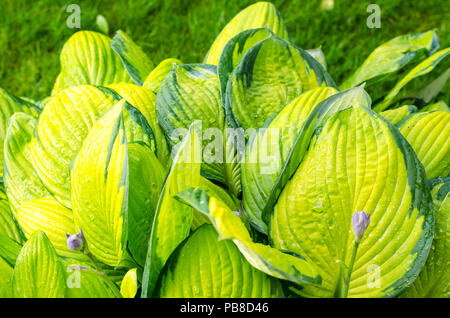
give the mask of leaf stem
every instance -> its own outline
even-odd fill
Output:
[[[359,246],[359,242],[355,241],[348,269],[344,277],[344,285],[343,290],[341,296],[341,298],[347,298],[348,294],[349,286],[354,263],[356,258],[357,250]]]

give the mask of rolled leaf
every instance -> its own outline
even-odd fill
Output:
[[[165,78],[173,68],[174,63],[179,65],[183,63],[179,59],[173,58],[169,58],[160,62],[148,75],[145,79],[143,86],[156,94],[159,90],[161,85]]]
[[[153,62],[149,58],[142,49],[142,48],[132,41],[132,39],[126,34],[122,30],[118,30],[112,40],[111,45],[112,49],[118,54],[124,66],[132,80],[138,85],[142,86],[147,75],[150,73],[154,66]]]
[[[378,47],[369,55],[363,63],[351,76],[347,78],[341,86],[342,90],[357,86],[364,82],[368,82],[368,85],[381,80],[405,67],[405,66],[426,56],[426,54],[430,55],[436,51],[439,46],[437,35],[433,30],[422,33],[403,35],[392,39]]]
[[[178,146],[176,154],[160,195],[155,213],[148,248],[142,283],[142,297],[151,297],[153,293],[157,280],[162,269],[170,255],[176,248],[189,234],[193,216],[193,210],[175,199],[176,194],[189,188],[198,186],[200,179],[200,167],[201,149],[199,128],[193,124],[190,128],[190,132]]]
[[[406,139],[411,145],[420,160],[424,166],[428,180],[438,177],[446,177],[450,176],[450,113],[442,111],[435,111],[433,112],[413,114],[398,123],[399,130]]]
[[[438,51],[420,63],[411,70],[399,81],[397,83],[385,97],[382,101],[375,106],[374,109],[379,112],[385,109],[394,102],[395,98],[399,93],[402,88],[408,83],[415,78],[422,76],[430,72],[445,58],[450,54],[450,48],[449,48]]]
[[[318,267],[322,280],[321,286],[306,286],[299,291],[300,295],[310,297],[335,297],[340,295],[340,287],[344,278],[344,268],[349,264],[354,243],[354,235],[351,229],[351,219],[355,211],[364,211],[371,215],[370,223],[359,245],[349,284],[348,297],[395,297],[416,278],[426,260],[431,244],[433,233],[433,210],[423,167],[412,149],[396,128],[368,108],[356,105],[335,114],[328,119],[317,138],[311,142],[310,149],[292,178],[285,186],[276,204],[272,217],[270,235],[275,247],[302,255],[306,261]]]
[[[223,29],[210,48],[207,55],[204,60],[204,63],[209,64],[217,65],[219,61],[222,51],[230,39],[237,34],[245,30],[259,28],[267,27],[281,38],[289,40],[289,35],[283,20],[275,6],[271,3],[267,2],[258,2],[249,6],[237,14]]]

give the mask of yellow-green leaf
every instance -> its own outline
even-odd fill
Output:
[[[178,65],[183,64],[179,59],[173,58],[169,58],[160,62],[148,75],[145,79],[143,86],[148,89],[152,91],[156,94],[159,90],[161,85],[165,78],[173,68],[174,63]]]
[[[371,215],[370,223],[358,248],[349,286],[348,297],[388,297],[398,295],[418,275],[428,255],[433,235],[433,215],[430,196],[423,167],[412,149],[396,128],[368,108],[356,106],[335,113],[326,123],[317,138],[312,141],[308,152],[292,178],[283,189],[273,211],[270,232],[270,236],[275,247],[302,255],[306,260],[317,267],[322,278],[321,286],[305,286],[299,291],[300,295],[310,297],[329,297],[338,296],[344,272],[340,270],[349,264],[354,243],[351,223],[352,215],[357,211],[364,211]]]
[[[135,268],[130,270],[129,270],[124,277],[121,283],[120,292],[124,298],[134,298],[136,295],[138,288],[137,273],[137,269]]]
[[[223,29],[210,48],[207,55],[204,60],[204,63],[209,64],[217,65],[221,54],[226,44],[232,37],[241,32],[250,29],[266,27],[283,39],[289,40],[289,35],[286,27],[277,9],[272,3],[266,2],[258,2],[249,6],[237,14]]]
[[[396,124],[400,122],[400,121],[408,116],[413,113],[417,112],[417,107],[413,105],[406,105],[393,109],[384,111],[379,114],[382,116],[392,124]]]
[[[53,95],[63,89],[70,87],[84,84],[99,85],[105,86],[113,83],[124,82],[130,82],[131,79],[123,65],[119,55],[112,49],[111,45],[112,41],[109,37],[97,32],[89,31],[79,31],[70,37],[64,45],[61,52],[60,57],[61,71],[57,78],[52,94]]]
[[[413,114],[398,123],[399,130],[406,139],[411,145],[425,168],[426,175],[429,180],[438,177],[446,177],[450,176],[450,113],[442,111],[435,111],[433,112]]]
[[[23,247],[17,259],[14,269],[12,283],[13,295],[17,298],[63,298],[65,295],[65,277],[62,264],[58,257],[54,248],[45,233],[38,231],[32,235]]]
[[[71,196],[75,223],[83,232],[90,252],[100,261],[108,265],[118,266],[123,257],[127,236],[127,205],[129,177],[127,141],[125,132],[123,115],[125,99],[116,104],[101,117],[94,125],[87,136],[73,164],[71,171]]]

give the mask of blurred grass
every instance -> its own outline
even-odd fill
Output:
[[[25,0],[0,0],[0,86],[19,96],[41,99],[49,94],[59,70],[59,53],[64,43],[77,29],[69,29],[66,25],[66,19],[71,14],[66,12],[67,4],[76,3],[81,6],[81,29],[98,30],[95,21],[98,14],[105,16],[108,22],[111,37],[118,28],[128,32],[156,63],[167,57],[176,57],[187,63],[201,62],[209,47],[224,25],[239,11],[255,1],[241,0],[126,0],[72,1],[50,0],[33,1]],[[366,58],[375,47],[398,35],[436,29],[442,47],[450,46],[449,12],[447,0],[423,1],[402,1],[398,0],[366,1],[335,0],[334,8],[329,11],[320,11],[320,0],[276,0],[272,1],[280,11],[295,43],[305,49],[321,46],[325,54],[330,74],[338,84]],[[367,14],[366,9],[370,3],[377,3],[381,8],[381,29],[369,29],[366,25]]]

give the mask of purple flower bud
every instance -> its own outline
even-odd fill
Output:
[[[352,219],[352,225],[353,231],[355,235],[355,242],[359,242],[363,236],[365,231],[368,227],[370,223],[370,214],[363,212],[365,211],[361,211],[359,212],[357,211],[353,214]]]
[[[80,232],[76,234],[70,235],[66,233],[67,245],[70,250],[78,251],[83,249],[84,248],[85,240],[81,229],[80,228]]]

